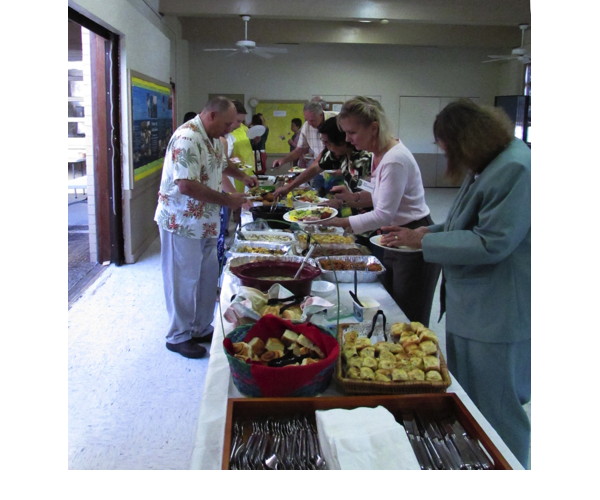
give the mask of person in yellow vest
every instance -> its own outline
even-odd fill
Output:
[[[246,175],[253,176],[255,173],[255,157],[251,142],[247,134],[248,128],[245,123],[247,112],[244,106],[240,101],[233,100],[237,111],[237,117],[234,126],[235,128],[226,136],[228,144],[228,156],[231,160],[235,159],[239,160],[239,167]],[[237,192],[245,192],[245,185],[234,178],[234,184]]]

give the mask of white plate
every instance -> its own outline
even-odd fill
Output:
[[[386,250],[407,253],[421,252],[422,250],[406,246],[394,247],[385,246],[381,244],[381,239],[382,235],[375,235],[370,238],[370,242],[377,246],[378,246]]]
[[[337,215],[337,210],[333,208],[329,207],[322,207],[313,205],[298,209],[287,212],[283,216],[284,220],[290,222],[294,222],[302,224],[317,224],[327,220],[331,219]],[[321,211],[324,210],[331,211],[331,215],[325,219],[321,219],[312,221],[300,220],[296,220],[292,219],[296,212],[306,210],[317,210]]]
[[[293,200],[293,206],[295,209],[298,208],[306,208],[313,205],[323,203],[329,200],[326,198],[317,197],[317,198],[312,201],[313,202],[299,200],[295,198]]]
[[[257,137],[261,137],[265,132],[266,129],[265,126],[260,125],[256,125],[248,129],[247,134],[247,135],[249,139],[253,139]]]

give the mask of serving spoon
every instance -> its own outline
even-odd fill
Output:
[[[311,246],[300,265],[296,273],[293,278],[294,280],[298,278],[302,270],[308,259],[312,253],[315,247],[315,245],[311,245]]]

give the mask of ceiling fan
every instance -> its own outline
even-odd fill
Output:
[[[529,28],[529,24],[520,24],[519,28],[521,31],[521,43],[520,47],[513,49],[510,55],[489,55],[490,60],[483,61],[484,63],[501,61],[512,60],[516,60],[524,64],[531,63],[531,56],[524,47],[524,39],[525,31]]]
[[[258,47],[254,41],[248,39],[248,21],[252,18],[247,15],[242,15],[241,17],[245,25],[245,38],[236,42],[237,48],[205,48],[204,51],[227,51],[234,52],[230,55],[243,54],[251,54],[265,58],[272,58],[274,54],[288,53],[286,48],[268,47]]]

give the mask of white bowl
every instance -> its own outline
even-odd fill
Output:
[[[316,280],[312,282],[311,290],[311,294],[324,298],[331,295],[335,292],[336,288],[335,284],[331,282],[322,280]]]

